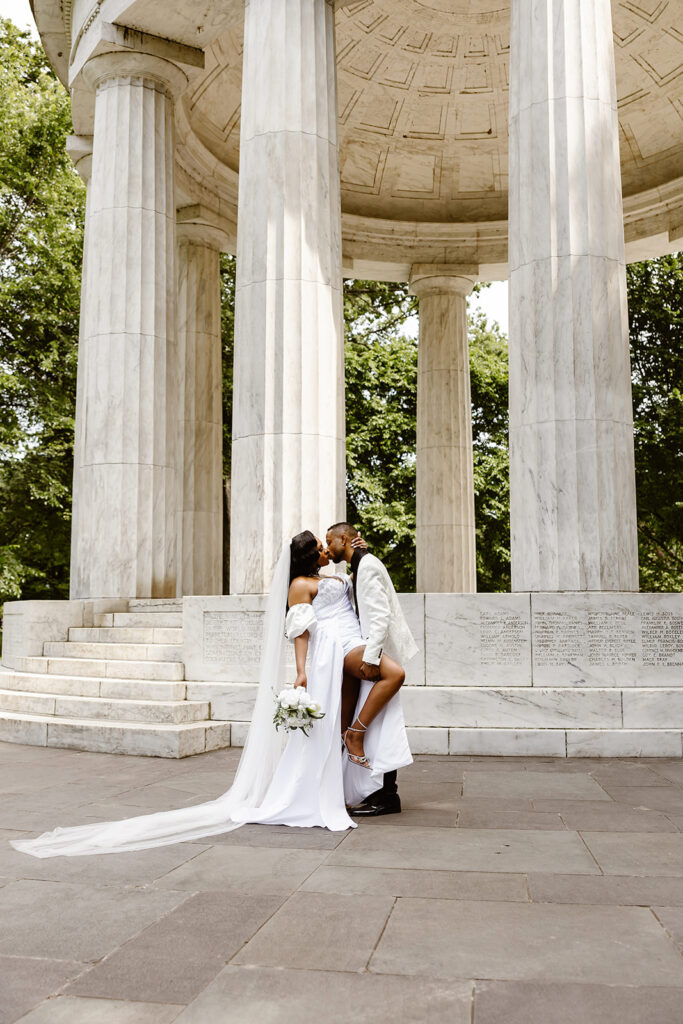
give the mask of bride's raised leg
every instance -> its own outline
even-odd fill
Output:
[[[343,734],[352,724],[354,712],[358,699],[360,687],[360,679],[344,669],[343,675],[341,701],[341,730]]]
[[[379,667],[379,677],[374,683],[359,714],[351,724],[352,731],[346,732],[346,744],[350,754],[359,757],[364,756],[363,736],[364,732],[380,711],[399,690],[405,679],[405,672],[399,664],[386,655],[382,655]],[[361,666],[363,662],[364,647],[359,647],[350,652],[344,660],[344,677],[350,675],[358,681],[365,678],[361,673]],[[353,708],[348,714],[353,714]]]

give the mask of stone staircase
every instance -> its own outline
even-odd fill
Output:
[[[188,699],[182,660],[182,600],[129,600],[128,610],[95,614],[91,628],[70,628],[66,642],[45,642],[42,657],[16,658],[13,668],[0,667],[0,740],[13,742],[83,750],[171,757],[182,757],[230,745],[231,727],[226,721],[211,721],[209,701]]]

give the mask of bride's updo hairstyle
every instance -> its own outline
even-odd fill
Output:
[[[306,530],[294,536],[291,541],[290,548],[290,584],[297,576],[308,576],[316,574],[318,569],[319,555],[316,536],[310,531]]]

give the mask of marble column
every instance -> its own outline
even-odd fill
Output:
[[[304,529],[322,532],[345,514],[344,388],[341,244],[333,6],[328,0],[247,0],[245,18],[240,154],[233,413],[230,592],[259,594],[269,589],[273,567],[285,540]]]
[[[512,0],[509,182],[511,551],[513,591],[634,590],[638,588],[637,537],[628,328],[617,109],[610,0]]]
[[[476,567],[471,404],[467,320],[467,298],[474,284],[472,277],[450,265],[416,265],[411,269],[410,289],[419,299],[419,333],[417,401],[417,505],[416,510],[417,592],[476,592]]]
[[[168,61],[143,53],[112,53],[94,57],[85,68],[85,80],[96,90],[92,170],[86,224],[87,271],[83,284],[80,360],[81,392],[76,430],[78,441],[72,539],[71,597],[76,598],[105,597],[168,597],[176,594],[177,440],[178,381],[175,318],[175,233],[173,97],[187,82],[183,71]]]
[[[223,581],[222,556],[223,503],[222,484],[222,368],[220,278],[220,251],[222,242],[218,233],[205,225],[177,222],[177,259],[177,329],[182,413],[179,426],[179,538],[177,595],[221,594]]]
[[[72,513],[71,526],[72,542],[70,556],[70,581],[75,580],[75,556],[77,545],[73,539],[79,535],[79,519],[82,503],[77,494],[81,476],[80,467],[82,462],[83,430],[84,421],[83,408],[84,360],[80,358],[84,350],[83,338],[85,322],[85,303],[88,293],[87,281],[88,263],[88,236],[86,231],[84,238],[84,244],[82,261],[79,330],[79,354],[77,372],[72,488]],[[86,186],[85,224],[88,223],[90,208],[90,190],[89,186],[92,173],[92,162],[93,140],[92,136],[71,135],[67,137],[66,148],[77,172]]]

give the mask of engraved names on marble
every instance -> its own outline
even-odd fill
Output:
[[[234,611],[205,611],[203,615],[203,660],[207,663],[229,663],[236,659],[258,663],[262,629],[262,614],[258,612]]]
[[[426,594],[425,632],[426,638],[426,685],[498,685],[531,686],[530,602],[528,594]]]
[[[587,593],[583,594],[532,594],[533,685],[578,685],[613,686],[683,685],[683,618],[676,595]]]

